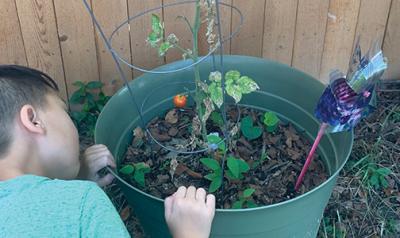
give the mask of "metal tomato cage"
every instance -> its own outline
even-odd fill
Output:
[[[116,65],[119,74],[123,82],[127,89],[131,99],[138,113],[140,121],[140,125],[151,139],[155,143],[167,150],[179,154],[193,154],[205,152],[211,150],[215,150],[218,145],[219,144],[229,140],[229,133],[226,126],[225,126],[223,131],[224,137],[218,144],[208,144],[208,147],[189,151],[176,149],[170,146],[165,146],[153,136],[147,127],[143,115],[143,109],[146,102],[159,88],[152,91],[143,101],[140,105],[136,99],[134,93],[124,72],[122,69],[123,64],[128,66],[129,68],[137,70],[144,73],[155,74],[168,74],[177,72],[192,68],[206,60],[207,58],[212,57],[212,65],[213,69],[218,70],[224,75],[224,58],[223,54],[224,44],[238,34],[244,20],[243,15],[238,8],[230,4],[224,3],[219,0],[215,0],[216,8],[216,23],[215,23],[217,31],[218,45],[209,51],[205,56],[199,57],[198,61],[185,66],[181,68],[165,70],[150,70],[134,64],[128,63],[129,59],[124,59],[113,47],[113,37],[125,26],[130,26],[129,24],[133,21],[148,14],[158,10],[185,4],[193,4],[197,2],[197,0],[191,0],[179,1],[172,3],[159,5],[160,6],[143,11],[136,15],[129,17],[117,26],[108,38],[105,34],[100,24],[87,1],[88,0],[82,0],[87,10],[107,49],[111,55]],[[220,7],[227,7],[236,12],[240,18],[240,22],[232,33],[224,38],[222,34],[221,20],[220,15]],[[227,126],[226,111],[226,103],[225,80],[223,76],[221,80],[223,95],[223,104],[221,108],[222,116],[224,123]],[[237,104],[236,106],[238,113],[238,122],[240,119],[240,110]],[[218,68],[215,61],[219,61],[219,66]],[[219,54],[217,55],[217,50]]]

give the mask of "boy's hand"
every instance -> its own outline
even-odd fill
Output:
[[[185,187],[181,186],[173,195],[165,199],[165,218],[171,233],[174,238],[208,238],[211,230],[211,225],[215,212],[215,196],[211,194],[206,196],[206,191],[202,188],[197,189],[191,185],[187,190]]]
[[[112,174],[108,174],[101,178],[98,173],[101,169],[107,166],[111,166],[112,168],[116,167],[113,156],[105,145],[97,144],[99,145],[94,145],[86,149],[83,155],[81,162],[81,167],[79,173],[78,178],[83,179],[90,180],[97,183],[100,186],[105,186],[109,184],[113,181],[114,177]]]

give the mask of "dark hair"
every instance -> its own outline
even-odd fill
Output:
[[[30,104],[35,107],[42,107],[46,105],[46,101],[45,99],[46,95],[52,92],[58,92],[58,86],[52,78],[46,74],[37,70],[22,66],[14,65],[0,65],[0,143],[0,157],[6,154],[12,142],[12,129],[14,122],[16,116],[24,105]]]

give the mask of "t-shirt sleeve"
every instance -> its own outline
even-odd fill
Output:
[[[82,200],[81,211],[81,227],[80,231],[81,233],[81,237],[122,237],[130,237],[130,236],[119,215],[115,208],[105,193],[95,184],[90,184],[86,194]]]

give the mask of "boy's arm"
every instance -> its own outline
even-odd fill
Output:
[[[113,181],[114,177],[111,173],[107,174],[101,178],[98,172],[102,169],[107,166],[114,168],[116,167],[113,156],[106,146],[101,144],[97,144],[90,147],[86,149],[83,155],[81,162],[81,167],[78,175],[78,179],[89,180],[95,182],[100,186],[105,186],[109,184]]]
[[[81,233],[80,237],[108,237],[120,237],[122,238],[130,236],[119,215],[115,208],[105,193],[96,185],[91,183],[91,184],[82,202],[81,207],[81,218],[80,222],[81,226]]]

